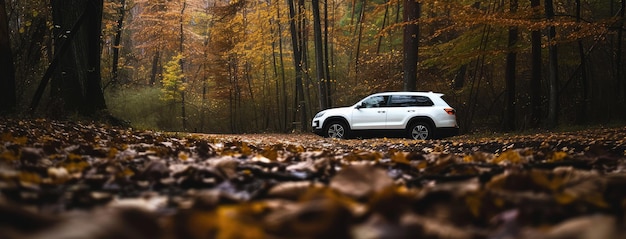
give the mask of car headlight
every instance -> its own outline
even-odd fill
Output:
[[[325,113],[326,112],[320,112],[316,114],[314,118],[318,118],[322,117]]]

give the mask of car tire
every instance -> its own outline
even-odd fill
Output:
[[[345,139],[348,138],[349,133],[350,129],[348,128],[346,124],[340,121],[331,121],[324,129],[324,136],[331,138]]]
[[[432,139],[434,134],[433,127],[428,123],[422,121],[418,121],[411,124],[409,128],[407,130],[408,136],[410,139],[423,140]]]

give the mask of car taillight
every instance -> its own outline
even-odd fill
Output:
[[[445,110],[447,114],[451,115],[455,115],[455,110],[452,108],[446,108],[443,110]]]

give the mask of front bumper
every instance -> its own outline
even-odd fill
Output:
[[[314,133],[318,135],[322,136],[322,125],[320,125],[320,121],[318,120],[313,120],[312,123],[312,128],[313,133]]]

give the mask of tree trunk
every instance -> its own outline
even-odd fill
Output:
[[[68,52],[60,55],[58,74],[53,78],[52,100],[61,100],[59,104],[55,104],[56,108],[60,106],[68,112],[77,112],[84,115],[91,115],[101,110],[105,110],[106,106],[102,89],[100,68],[101,52],[100,43],[103,4],[103,0],[52,0],[52,7],[54,24],[60,27],[57,36],[62,37],[69,31],[75,30],[73,26],[82,19],[84,13],[84,24],[78,24],[77,32],[69,32],[74,35],[73,39],[67,39],[69,46]],[[59,54],[64,52],[58,51],[54,54]]]
[[[29,110],[31,114],[35,112],[44,93],[45,89],[50,81],[51,87],[50,94],[52,102],[57,103],[56,109],[58,113],[62,113],[63,109],[62,105],[61,92],[62,86],[58,76],[52,76],[56,73],[57,69],[61,63],[62,56],[68,54],[72,40],[82,25],[86,18],[86,10],[82,11],[82,12],[69,31],[63,31],[59,28],[55,28],[54,35],[60,38],[55,42],[54,53],[50,51],[53,47],[48,44],[48,55],[55,55],[50,59],[50,63],[43,76],[35,92]],[[53,16],[55,13],[53,10]]]
[[[150,79],[149,84],[153,86],[154,85],[157,83],[158,83],[159,67],[160,57],[160,51],[158,50],[156,50],[153,56],[152,61],[151,68]]]
[[[186,78],[184,74],[184,23],[184,12],[186,8],[186,0],[183,0],[183,5],[181,9],[180,16],[180,41],[179,50],[182,57],[181,58],[179,62],[182,76],[181,82],[184,84],[186,83]],[[181,92],[181,114],[182,126],[183,132],[187,130],[186,104],[185,95],[185,91],[184,88]]]
[[[328,0],[324,0],[324,48],[324,66],[325,80],[326,86],[327,108],[332,106],[331,94],[332,84],[330,73],[329,48],[330,47],[328,39],[329,39],[329,31],[328,8]]]
[[[382,24],[380,29],[384,31],[387,22],[389,10],[389,1],[387,0],[385,0],[385,12],[384,12]],[[377,44],[376,47],[376,54],[379,54],[380,52],[383,35],[381,34],[378,38]]]
[[[359,63],[361,43],[362,41],[363,23],[365,19],[365,13],[366,1],[362,0],[361,6],[361,10],[359,15],[359,19],[357,28],[358,32],[357,36],[355,62],[355,74],[358,78],[359,68]]]
[[[126,0],[120,0],[121,5],[118,11],[119,17],[117,20],[117,28],[115,34],[113,45],[113,58],[111,76],[112,77],[110,81],[111,85],[115,86],[119,84],[118,74],[119,56],[120,45],[124,19],[126,11],[125,9],[126,5]]]
[[[302,66],[302,42],[298,41],[298,36],[301,35],[296,27],[296,17],[294,4],[294,0],[287,0],[287,4],[289,8],[290,27],[293,50],[294,58],[294,66],[296,77],[296,99],[297,107],[300,112],[300,121],[302,132],[306,131],[306,122],[308,122],[306,115],[306,111],[307,111],[305,102],[304,97]]]
[[[321,28],[321,24],[319,6],[319,0],[312,0],[312,2],[314,33],[315,56],[316,62],[316,68],[319,93],[319,106],[321,111],[328,108],[326,82],[324,69],[325,69],[324,63],[323,46]]]
[[[0,113],[10,112],[14,112],[16,107],[16,97],[15,74],[9,35],[8,20],[5,3],[5,0],[0,0]]]
[[[620,0],[620,27],[618,27],[617,45],[615,61],[616,72],[617,88],[617,100],[616,105],[618,106],[626,104],[626,80],[623,76],[622,61],[622,51],[624,27],[624,22],[626,10],[626,0]],[[626,118],[626,114],[623,110],[617,111],[610,110],[609,112],[613,112],[622,118]]]
[[[93,0],[88,2],[87,7],[88,20],[87,23],[88,34],[87,39],[88,59],[87,78],[85,78],[85,96],[87,105],[84,105],[83,114],[91,115],[97,111],[106,109],[104,94],[102,87],[101,66],[101,38],[102,24],[103,4],[103,0]]]
[[[407,23],[404,28],[403,45],[404,54],[403,61],[403,69],[404,73],[403,78],[403,89],[406,91],[413,91],[417,90],[417,67],[418,57],[419,35],[419,26],[417,22],[420,16],[420,4],[415,0],[404,0],[405,5],[404,8],[404,22]]]
[[[281,72],[281,79],[282,91],[280,91],[281,98],[282,104],[280,104],[281,111],[279,115],[282,115],[283,123],[279,126],[282,132],[286,131],[288,122],[287,105],[288,105],[287,96],[287,92],[285,71],[285,67],[283,53],[282,29],[282,24],[280,24],[281,13],[280,12],[280,5],[277,1],[276,5],[277,21],[277,30],[279,54],[279,61]]]
[[[506,67],[505,71],[506,81],[506,106],[505,129],[511,131],[515,130],[516,124],[515,105],[516,107],[516,90],[515,86],[516,80],[516,49],[514,49],[517,43],[518,39],[518,28],[513,26],[509,27],[508,44],[508,51],[506,61]],[[517,0],[510,0],[510,13],[512,14],[516,12],[518,7],[518,3]]]
[[[582,39],[578,39],[578,47],[580,59],[580,70],[581,68],[580,76],[581,94],[582,96],[578,108],[578,115],[577,119],[578,123],[584,124],[588,122],[588,111],[589,93],[588,95],[589,89],[587,75],[587,62],[584,48]],[[580,23],[582,21],[581,14],[581,0],[576,0],[576,21]]]
[[[85,34],[84,25],[86,25],[88,15],[86,7],[86,1],[82,0],[52,0],[53,23],[57,26],[54,30],[55,41],[54,42],[55,56],[58,60],[58,66],[52,78],[50,94],[51,100],[49,112],[55,114],[48,116],[56,117],[60,117],[64,114],[77,112],[79,107],[78,103],[83,101],[81,81],[82,82],[86,68],[84,64],[86,61],[84,41]],[[62,51],[64,43],[67,47],[67,51]],[[70,29],[73,23],[75,27]],[[81,61],[75,61],[80,57]]]
[[[557,126],[558,122],[558,109],[559,105],[558,98],[558,66],[557,47],[556,43],[554,39],[556,35],[556,30],[554,25],[551,25],[548,30],[549,68],[549,95],[548,110],[547,125],[549,128],[553,128]],[[546,18],[553,24],[554,18],[554,9],[552,0],[546,0],[545,3]]]
[[[542,58],[541,53],[542,49],[541,42],[541,30],[533,30],[531,33],[531,42],[532,54],[531,61],[532,71],[530,85],[531,111],[530,118],[530,127],[536,127],[540,125],[541,113],[541,91],[542,69]],[[531,6],[535,15],[539,15],[540,0],[531,0]]]

